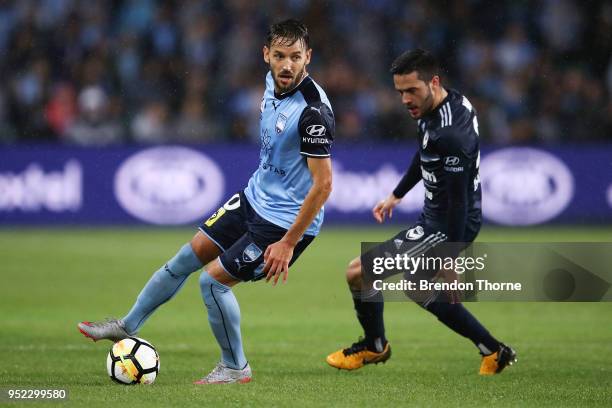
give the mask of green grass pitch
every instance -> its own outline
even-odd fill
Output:
[[[180,294],[156,312],[139,334],[157,346],[161,359],[161,372],[155,385],[130,387],[113,384],[106,374],[105,361],[110,342],[93,343],[81,336],[76,327],[77,321],[124,315],[150,274],[168,259],[195,231],[187,229],[0,229],[0,311],[0,388],[64,388],[69,390],[68,406],[163,406],[461,406],[612,406],[612,303],[480,303],[467,305],[495,336],[517,348],[520,361],[499,376],[483,378],[476,375],[480,359],[471,343],[446,329],[436,319],[413,304],[396,302],[386,305],[386,326],[394,354],[386,365],[370,366],[354,372],[339,371],[326,366],[325,355],[354,341],[360,333],[343,277],[345,263],[358,254],[360,241],[383,240],[395,232],[397,228],[327,228],[290,271],[288,283],[274,288],[264,282],[241,284],[235,291],[242,308],[242,328],[246,352],[254,371],[254,381],[246,385],[195,386],[190,383],[208,372],[218,360],[220,353],[209,329],[196,278],[192,276]],[[538,229],[485,229],[478,239],[482,241],[612,241],[611,227],[569,227]]]

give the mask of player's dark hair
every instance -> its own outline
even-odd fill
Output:
[[[437,59],[430,53],[422,49],[414,49],[416,50],[407,51],[403,53],[395,59],[391,66],[390,71],[393,75],[404,75],[416,71],[420,79],[425,82],[429,82],[436,75],[440,75],[440,69]]]
[[[272,44],[277,43],[284,45],[291,46],[297,41],[303,41],[306,49],[309,49],[309,35],[307,27],[299,21],[294,19],[289,19],[278,23],[272,24],[269,28],[266,39],[266,46],[269,48]]]

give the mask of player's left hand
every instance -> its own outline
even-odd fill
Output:
[[[277,284],[278,280],[281,275],[283,276],[282,282],[284,283],[287,281],[288,273],[289,263],[293,255],[294,246],[282,240],[268,246],[264,254],[264,261],[265,265],[262,272],[266,274],[266,282],[269,282],[273,277],[273,287]]]
[[[372,213],[374,217],[378,223],[383,223],[386,217],[392,218],[393,210],[395,206],[401,202],[401,199],[396,197],[391,193],[386,199],[382,200],[372,209]]]

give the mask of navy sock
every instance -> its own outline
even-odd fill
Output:
[[[385,335],[383,312],[384,312],[384,300],[381,292],[372,290],[371,292],[367,293],[351,290],[352,295],[357,317],[364,331],[368,349],[378,352],[382,351],[387,341]]]
[[[483,355],[487,355],[499,350],[500,344],[476,318],[460,303],[432,302],[426,306],[420,305],[433,314],[443,323],[448,327],[457,333],[469,339],[473,342]]]

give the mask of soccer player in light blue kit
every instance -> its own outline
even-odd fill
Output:
[[[334,118],[330,103],[322,89],[308,75],[306,68],[312,58],[307,28],[295,19],[271,25],[262,56],[271,69],[266,78],[266,88],[261,104],[260,127],[261,148],[259,165],[245,189],[232,197],[201,225],[190,243],[184,245],[173,258],[155,272],[138,297],[133,307],[123,319],[100,322],[82,322],[78,324],[80,332],[94,340],[107,339],[114,341],[136,334],[144,322],[157,308],[175,295],[191,274],[206,265],[199,281],[211,328],[221,348],[221,360],[212,371],[196,384],[250,382],[252,374],[243,350],[240,329],[240,309],[231,288],[239,282],[264,278],[275,285],[281,276],[286,281],[289,267],[318,234],[323,220],[323,205],[331,191],[332,178],[330,150],[334,134]]]

